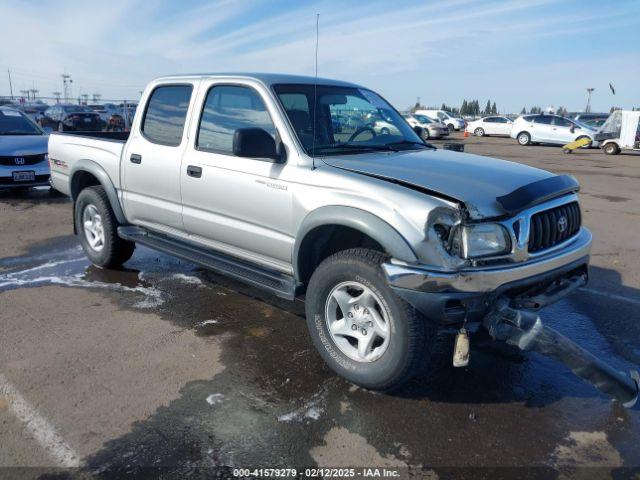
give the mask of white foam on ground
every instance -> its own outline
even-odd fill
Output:
[[[80,457],[66,441],[56,430],[53,425],[34,408],[6,378],[4,375],[0,374],[0,394],[6,396],[8,400],[8,406],[12,413],[24,424],[25,428],[41,447],[62,467],[69,468],[78,467],[80,464]]]
[[[318,420],[324,411],[320,404],[321,400],[320,396],[317,394],[308,402],[301,407],[291,412],[278,416],[278,421],[287,423],[304,421],[305,419],[314,420]]]
[[[203,283],[201,279],[195,276],[188,275],[180,273],[177,273],[171,276],[172,279],[178,280],[188,284],[197,285],[202,285]]]
[[[219,393],[209,395],[206,399],[206,402],[210,405],[216,405],[221,403],[224,399],[224,395]]]
[[[209,325],[217,324],[218,322],[217,320],[211,319],[210,320],[206,320],[198,323],[198,324],[195,325],[198,327],[203,327]]]

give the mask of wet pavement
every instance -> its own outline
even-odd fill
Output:
[[[640,411],[622,408],[552,360],[492,343],[483,335],[473,336],[470,367],[455,370],[451,365],[452,336],[440,335],[428,372],[392,395],[365,391],[335,376],[322,362],[306,333],[303,301],[287,302],[163,254],[140,247],[122,271],[105,271],[89,265],[73,235],[58,235],[55,227],[51,238],[23,244],[0,260],[0,372],[49,419],[80,457],[79,468],[65,471],[73,476],[85,472],[100,476],[160,473],[178,476],[216,472],[215,467],[390,467],[407,476],[434,478],[493,478],[509,475],[556,478],[636,478],[640,473]],[[638,244],[616,252],[607,240],[594,250],[602,256],[594,261],[591,285],[541,313],[545,322],[620,369],[638,368],[640,361],[640,291],[635,280]],[[34,450],[10,416],[0,394],[0,421],[6,430],[0,433],[0,465],[45,465],[55,477],[66,475],[38,451],[33,464],[21,449]],[[34,204],[26,210],[53,209],[57,219],[71,229],[70,205],[62,199],[47,200],[38,192],[22,198],[0,198],[15,223],[22,222],[19,207]],[[617,188],[604,193],[592,188],[586,208],[598,209],[606,201],[613,212],[627,195],[634,204],[639,196]],[[60,338],[45,333],[50,327]],[[0,241],[10,234],[4,229]]]

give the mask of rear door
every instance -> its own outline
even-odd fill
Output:
[[[580,132],[576,130],[572,131],[575,126],[570,120],[558,116],[554,116],[552,122],[552,139],[554,143],[563,144],[568,143],[572,141],[577,137]]]
[[[504,117],[495,117],[495,130],[497,135],[510,135],[512,125],[511,121]]]
[[[482,127],[487,135],[493,135],[497,133],[496,129],[496,125],[495,121],[496,117],[487,117],[482,120]]]
[[[549,142],[554,141],[553,138],[551,122],[553,117],[550,115],[538,115],[533,119],[533,123],[534,127],[532,130],[532,141]]]
[[[126,216],[133,223],[169,233],[173,231],[183,232],[180,184],[181,161],[186,145],[187,120],[190,116],[190,100],[196,89],[196,83],[185,82],[176,84],[157,84],[151,91],[143,114],[132,129],[130,138],[125,147],[121,164],[121,169],[123,184],[123,200]]]

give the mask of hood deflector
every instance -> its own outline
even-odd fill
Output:
[[[540,204],[557,197],[570,193],[578,192],[581,187],[574,177],[567,175],[560,175],[536,181],[521,187],[506,195],[495,198],[509,216],[528,208]]]

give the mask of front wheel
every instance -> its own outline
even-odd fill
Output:
[[[479,127],[475,129],[474,134],[479,137],[481,137],[485,135],[485,133],[484,129]]]
[[[388,284],[380,266],[386,257],[380,252],[364,249],[351,249],[337,253],[323,261],[312,276],[306,293],[306,314],[309,331],[316,348],[330,368],[348,380],[365,388],[380,390],[387,390],[399,387],[422,369],[430,356],[432,344],[437,328],[397,295]]]
[[[121,239],[117,234],[118,223],[109,202],[106,192],[102,186],[92,186],[81,191],[76,200],[74,207],[74,218],[78,237],[85,253],[91,262],[96,266],[108,268],[119,267],[132,257],[135,247],[135,243]]]

